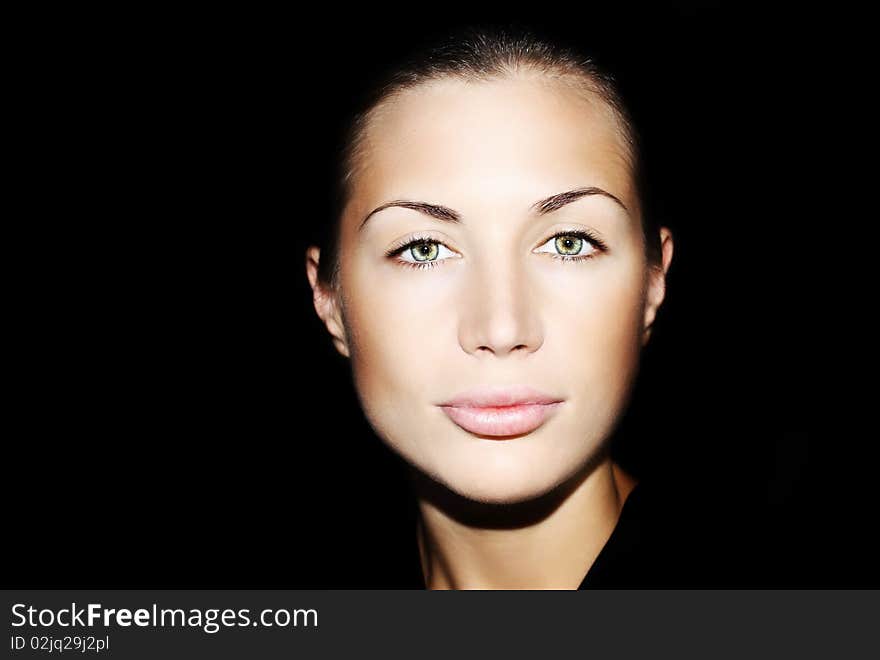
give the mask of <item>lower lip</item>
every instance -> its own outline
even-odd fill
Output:
[[[440,406],[443,411],[459,426],[471,433],[496,437],[518,435],[531,432],[541,426],[552,412],[560,406],[563,402],[557,402],[550,404],[528,404],[512,406],[479,408],[471,407]]]

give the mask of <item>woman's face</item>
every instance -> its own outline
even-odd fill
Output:
[[[623,143],[608,106],[549,80],[522,76],[490,82],[440,81],[409,90],[375,116],[368,130],[365,158],[343,217],[340,241],[340,298],[318,308],[343,353],[350,357],[355,386],[366,417],[381,439],[410,463],[464,497],[486,502],[516,502],[543,495],[584,467],[604,443],[627,402],[649,325],[662,299],[662,285],[647,270],[637,199]],[[480,386],[531,386],[562,401],[536,430],[502,438],[476,433],[458,425],[439,405],[465,391]],[[542,209],[533,205],[559,193],[593,187],[605,191],[548,204]],[[439,213],[391,205],[363,219],[377,207],[404,200],[444,207]],[[587,231],[605,246],[574,234]],[[415,237],[421,244],[395,251]],[[554,256],[581,257],[565,261]]]

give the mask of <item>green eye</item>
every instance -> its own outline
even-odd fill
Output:
[[[578,262],[593,258],[598,254],[608,250],[606,244],[591,232],[579,229],[562,231],[549,238],[538,252],[548,253],[551,257],[564,262]]]
[[[565,235],[559,235],[555,241],[556,247],[560,254],[567,255],[577,255],[580,251],[582,246],[583,240],[577,236]]]
[[[434,261],[439,253],[439,245],[435,242],[422,242],[414,245],[410,247],[410,253],[416,261]]]
[[[430,268],[442,264],[450,258],[457,258],[455,253],[441,242],[425,236],[417,236],[405,244],[398,247],[391,248],[385,255],[402,265],[418,268]]]

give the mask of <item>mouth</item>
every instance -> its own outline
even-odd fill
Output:
[[[562,401],[542,403],[525,403],[502,406],[463,406],[443,405],[439,406],[450,419],[461,428],[475,434],[494,437],[502,437],[526,434],[538,429],[562,405]]]

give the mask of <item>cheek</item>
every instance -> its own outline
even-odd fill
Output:
[[[438,347],[426,341],[426,335],[438,332],[440,323],[451,322],[455,310],[449,306],[454,302],[454,296],[442,290],[439,280],[430,281],[431,273],[417,273],[386,277],[366,276],[357,279],[359,283],[350,289],[349,318],[358,348],[368,361],[373,362],[373,356],[386,362],[394,363],[406,361],[424,354],[429,346]]]
[[[553,314],[553,327],[549,330],[560,337],[568,358],[565,362],[571,366],[572,389],[578,392],[595,406],[618,407],[632,382],[639,359],[643,300],[642,284],[635,271],[609,271],[607,277],[597,278],[587,286],[581,287],[576,296],[567,297],[567,304],[559,304],[559,311]]]
[[[413,399],[430,397],[429,386],[450,356],[444,354],[456,347],[449,343],[450,324],[454,322],[454,311],[450,306],[450,297],[439,290],[435,279],[433,284],[429,281],[433,273],[412,272],[378,277],[375,270],[371,273],[354,273],[348,290],[346,312],[351,333],[351,366],[361,403],[370,418],[377,419],[404,419]]]
[[[559,325],[557,331],[568,336],[589,352],[599,352],[611,358],[630,352],[622,349],[638,338],[638,320],[641,314],[642,294],[640,283],[636,278],[623,273],[609,271],[607,276],[599,277],[577,288],[569,288],[566,295],[560,297],[557,306],[556,321]],[[612,350],[615,346],[622,350]]]

